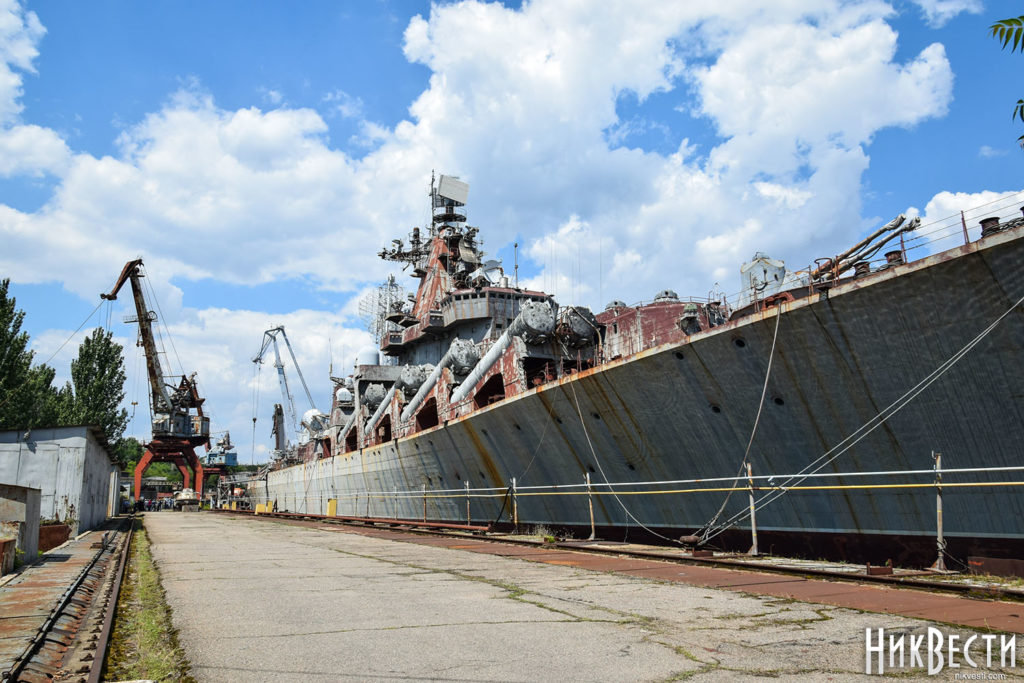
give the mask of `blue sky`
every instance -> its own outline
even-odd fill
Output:
[[[519,242],[520,281],[555,293],[561,301],[600,307],[612,298],[639,302],[664,288],[701,296],[715,285],[735,294],[740,262],[762,250],[797,267],[841,249],[900,212],[920,213],[927,223],[966,212],[1013,214],[1024,200],[1024,154],[1015,142],[1024,129],[1010,119],[1014,101],[1024,95],[1023,56],[1002,51],[986,30],[993,21],[1018,13],[1012,3],[975,0],[631,2],[431,3],[419,2],[163,2],[19,3],[0,1],[0,276],[9,277],[40,361],[50,356],[97,304],[126,261],[141,255],[184,368],[198,371],[217,429],[231,429],[243,460],[265,458],[267,416],[262,414],[252,443],[253,365],[264,328],[285,324],[317,400],[329,400],[328,364],[345,367],[370,340],[357,315],[358,300],[392,270],[375,251],[424,221],[431,170],[458,175],[470,182],[469,222],[481,226],[486,250],[512,268],[512,243]],[[129,374],[136,373],[134,334],[121,303],[100,309],[85,329],[107,322],[125,346]],[[278,395],[271,373],[261,373],[259,393],[264,407]],[[75,350],[72,342],[51,361],[62,377]],[[145,419],[131,429],[145,438]]]

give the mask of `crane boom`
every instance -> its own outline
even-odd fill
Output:
[[[203,416],[202,407],[203,399],[199,397],[195,382],[195,375],[188,377],[183,375],[178,387],[166,385],[151,324],[156,320],[156,314],[147,307],[141,283],[143,260],[137,259],[126,264],[113,288],[109,293],[101,294],[102,300],[116,300],[119,292],[127,281],[131,286],[136,314],[125,322],[138,322],[140,337],[146,359],[147,371],[152,397],[152,426],[154,438],[161,436],[185,437],[197,444],[207,442],[209,434],[209,419]],[[190,407],[197,410],[197,419],[194,424],[189,412]]]
[[[154,412],[166,412],[170,410],[171,400],[164,384],[162,371],[152,329],[152,323],[156,316],[146,305],[140,281],[142,262],[141,258],[127,263],[113,289],[107,294],[100,294],[103,300],[116,300],[118,293],[126,281],[130,281],[136,313],[133,321],[138,322],[141,341],[144,349],[150,386],[152,394],[152,404]]]
[[[274,351],[275,361],[274,365],[277,370],[279,382],[282,394],[284,409],[295,433],[299,430],[299,422],[294,400],[289,387],[283,363],[281,359],[277,337],[281,336],[284,340],[295,369],[306,394],[310,407],[315,409],[315,405],[288,338],[283,326],[278,326],[265,331],[260,351],[253,359],[253,363],[262,363],[267,350],[272,346]]]

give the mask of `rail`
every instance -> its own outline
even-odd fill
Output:
[[[934,489],[936,493],[936,559],[933,570],[946,571],[946,558],[954,559],[948,552],[943,530],[942,501],[943,489],[974,489],[1024,486],[1024,481],[1001,477],[978,481],[951,481],[957,475],[1001,475],[1024,471],[1024,465],[942,469],[940,454],[932,453],[936,465],[929,469],[791,474],[746,475],[737,477],[694,478],[637,482],[593,482],[587,472],[582,483],[521,486],[513,478],[509,487],[471,487],[467,480],[460,489],[427,489],[425,485],[418,490],[369,490],[329,496],[325,509],[323,495],[309,497],[307,489],[303,496],[282,496],[283,512],[287,515],[291,501],[310,515],[313,507],[317,508],[316,516],[345,522],[403,524],[427,525],[442,518],[442,526],[459,526],[450,520],[463,516],[458,510],[464,502],[466,528],[473,524],[473,500],[501,499],[501,508],[495,516],[493,506],[487,511],[491,529],[501,523],[506,511],[510,522],[518,529],[520,499],[532,497],[570,496],[586,497],[591,538],[595,538],[594,500],[601,497],[654,496],[747,492],[750,500],[725,523],[708,522],[706,527],[715,533],[693,538],[702,546],[727,528],[748,521],[753,544],[751,553],[757,554],[757,529],[756,510],[782,493],[808,491],[886,491]],[[775,484],[774,480],[793,481],[854,478],[885,478],[880,482],[849,483]],[[641,527],[668,543],[681,542],[661,535],[637,520]],[[265,505],[263,511],[276,513],[278,502],[275,498],[273,506]],[[922,482],[911,478],[931,476],[932,481]],[[448,501],[443,513],[438,501]],[[428,515],[428,501],[434,504],[434,510]],[[911,480],[892,482],[896,476]],[[382,502],[386,514],[378,514]]]
[[[23,650],[0,673],[0,681],[34,680],[53,677],[52,673],[78,665],[65,659],[75,656],[79,662],[88,662],[89,682],[100,680],[128,550],[134,518],[129,516],[127,534],[116,528],[105,533],[94,545],[97,550],[58,598]],[[98,635],[93,643],[84,642],[91,634],[91,624],[101,621]],[[99,591],[100,585],[110,585],[109,591]],[[107,584],[105,577],[109,577],[113,570],[113,579]],[[96,610],[101,610],[102,620],[98,619]],[[59,644],[56,650],[49,643]]]
[[[620,558],[652,559],[684,565],[727,568],[733,570],[760,572],[805,578],[810,577],[842,582],[878,584],[903,588],[925,590],[931,593],[946,593],[966,595],[975,598],[1024,601],[1024,591],[1011,586],[970,583],[958,583],[935,580],[931,572],[911,570],[899,573],[868,573],[867,567],[860,565],[853,571],[850,565],[834,569],[811,566],[799,562],[792,565],[761,562],[742,553],[702,554],[674,549],[662,549],[655,546],[635,547],[612,543],[609,547],[589,541],[540,541],[529,538],[503,535],[496,538],[478,538],[473,540],[504,546],[521,546],[556,551],[567,551]],[[459,525],[425,524],[416,520],[392,520],[291,513],[267,513],[255,517],[298,522],[308,521],[359,527],[362,533],[371,533],[382,526],[388,527],[387,533],[465,538],[467,530],[477,534],[483,527],[464,529]],[[249,511],[220,510],[227,514],[253,514]]]
[[[935,487],[936,483],[894,483],[810,485],[789,486],[773,484],[772,480],[875,477],[919,476],[936,475],[936,469],[929,469],[850,472],[775,474],[747,476],[735,476],[630,482],[589,482],[524,486],[515,484],[505,487],[468,487],[441,489],[413,489],[367,490],[344,494],[304,496],[305,500],[356,500],[363,501],[368,497],[373,500],[466,499],[504,498],[512,490],[519,496],[626,495],[656,495],[740,491],[779,491],[926,488]],[[1024,472],[1024,466],[1003,466],[941,469],[943,476],[972,473],[993,473]],[[1023,481],[952,482],[945,480],[940,485],[949,488],[964,487],[1024,485]],[[676,486],[691,484],[708,484],[738,481],[765,482],[754,486],[694,486],[686,488],[664,488],[653,490],[638,490],[634,487],[655,486]]]

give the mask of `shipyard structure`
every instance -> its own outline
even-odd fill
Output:
[[[353,376],[336,379],[330,413],[306,412],[299,447],[280,456],[264,479],[250,484],[251,502],[300,513],[589,529],[608,540],[688,537],[698,545],[747,549],[756,523],[761,550],[923,564],[949,553],[1018,556],[1024,548],[1024,497],[1020,492],[1024,428],[1024,219],[987,220],[979,240],[964,239],[960,245],[908,263],[900,243],[918,224],[900,217],[848,251],[798,273],[761,254],[741,268],[744,289],[734,307],[718,297],[684,298],[665,290],[647,304],[612,301],[602,312],[559,304],[547,294],[518,287],[497,262],[485,260],[466,215],[468,184],[442,175],[430,185],[431,222],[379,254],[402,264],[419,282],[415,296],[388,302],[379,322],[380,349],[361,353]]]

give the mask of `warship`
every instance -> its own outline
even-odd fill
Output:
[[[909,261],[904,243],[920,222],[899,217],[847,251],[796,273],[761,253],[740,268],[743,289],[732,305],[721,295],[683,298],[668,289],[642,305],[613,301],[602,311],[559,304],[545,292],[525,289],[482,253],[477,228],[467,224],[468,184],[450,175],[430,180],[430,221],[379,254],[403,265],[419,283],[414,295],[387,301],[379,323],[379,348],[360,351],[352,376],[335,380],[330,413],[306,412],[304,436],[292,458],[283,458],[248,492],[253,503],[301,513],[561,529],[611,540],[687,539],[699,546],[740,549],[760,542],[760,551],[909,564],[977,555],[1024,558],[1024,500],[1019,487],[1024,461],[1024,218],[987,218],[979,238],[970,240],[965,223],[959,245]]]

